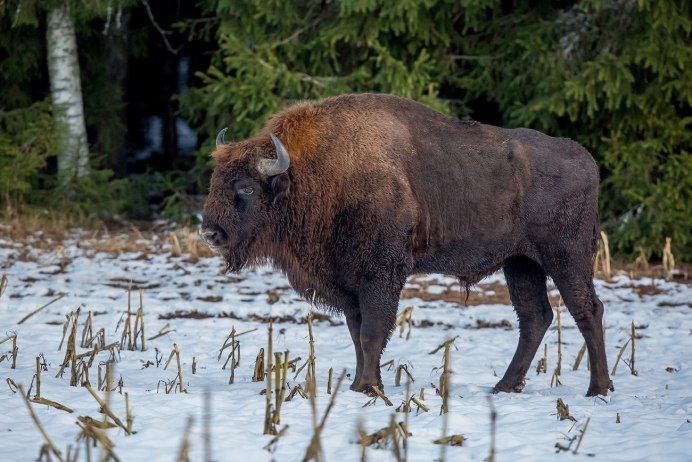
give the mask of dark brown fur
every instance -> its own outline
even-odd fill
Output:
[[[506,129],[454,120],[416,102],[387,95],[367,94],[342,96],[294,105],[272,117],[257,137],[220,147],[213,154],[217,161],[204,211],[203,230],[213,230],[207,242],[225,256],[231,270],[266,259],[283,271],[298,292],[344,314],[356,349],[357,367],[352,389],[364,391],[381,384],[378,361],[394,327],[400,292],[408,275],[415,273],[454,274],[469,285],[502,267],[519,320],[520,336],[517,352],[495,391],[520,391],[532,359],[553,317],[546,290],[546,275],[553,279],[585,339],[591,364],[591,381],[587,395],[606,394],[611,385],[607,370],[602,329],[603,307],[594,290],[592,264],[597,233],[598,170],[589,152],[572,140],[553,138],[529,129]],[[256,171],[257,160],[276,156],[268,133],[276,134],[290,153],[291,165],[287,172],[268,179]]]

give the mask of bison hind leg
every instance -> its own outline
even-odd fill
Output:
[[[547,263],[546,267],[557,287],[568,310],[573,317],[586,342],[591,372],[590,383],[586,396],[605,395],[614,389],[608,373],[603,330],[603,305],[596,294],[593,282],[593,265],[587,252],[577,253],[564,252],[557,258],[545,258]],[[567,254],[568,265],[563,264],[565,253]]]
[[[526,374],[544,336],[553,319],[552,309],[548,300],[546,282],[546,274],[542,267],[535,261],[525,256],[516,256],[508,259],[502,264],[512,303],[518,316],[519,324],[519,342],[513,358],[504,376],[494,387],[494,392],[520,392],[524,386]]]

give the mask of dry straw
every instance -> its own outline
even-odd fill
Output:
[[[625,361],[629,368],[632,375],[638,375],[638,372],[635,367],[635,354],[636,332],[636,328],[633,321],[631,324],[631,331],[629,339],[624,343],[619,352],[612,370],[610,375],[615,375],[617,368],[619,362],[624,352],[628,345],[631,345],[631,356],[629,362]]]
[[[373,446],[376,449],[382,449],[391,448],[392,454],[394,458],[397,462],[402,462],[406,460],[406,446],[408,437],[412,436],[404,422],[397,422],[393,413],[390,417],[390,424],[382,428],[371,434],[367,434],[360,423],[358,430],[359,436],[359,442],[362,448],[362,459],[365,459],[365,448]]]
[[[562,358],[562,343],[561,336],[562,332],[561,319],[561,298],[556,309],[557,317],[557,364],[554,370],[551,380],[551,387],[555,386],[556,387],[561,385],[559,378],[561,374]]]
[[[336,386],[319,424],[317,424],[316,403],[315,389],[313,389],[310,394],[310,400],[313,413],[313,422],[314,432],[310,443],[307,448],[303,460],[304,462],[312,460],[319,462],[323,459],[322,455],[321,436],[322,433],[326,424],[326,421],[334,405],[335,400],[346,374],[346,370],[343,370],[337,381]]]
[[[104,400],[100,398],[94,389],[87,383],[85,383],[84,386],[101,407],[101,411],[107,416],[112,419],[114,423],[125,431],[127,435],[132,434],[131,430],[128,426],[124,425],[120,419],[112,412],[108,405]]]
[[[189,415],[188,417],[184,432],[181,442],[177,457],[177,462],[190,462],[189,451],[190,444],[189,439],[193,422],[193,418]]]
[[[486,462],[495,462],[496,444],[496,429],[497,415],[492,398],[489,396],[487,397],[491,412],[490,416],[491,424],[490,452]]]
[[[22,397],[28,409],[32,419],[44,438],[47,446],[51,453],[60,461],[64,461],[60,452],[54,444],[50,438],[41,424],[38,418],[33,409],[29,400],[25,394],[23,389],[21,385],[18,385],[19,393]]]
[[[172,359],[174,355],[176,359],[177,369],[177,373],[175,378],[167,385],[166,389],[166,393],[169,394],[172,390],[177,381],[178,389],[179,393],[185,393],[187,392],[183,385],[182,370],[180,360],[180,351],[176,343],[174,343],[173,348],[164,366],[164,370],[166,370]]]
[[[408,328],[406,336],[407,341],[411,336],[413,323],[412,316],[413,306],[409,306],[400,314],[396,323],[399,328],[400,337],[404,337],[403,336],[404,331]]]
[[[271,373],[273,357],[272,359],[273,351],[273,338],[272,340],[273,327],[270,319],[268,330],[267,356],[266,381],[266,394],[265,396],[266,400],[265,409],[264,428],[263,433],[274,435],[276,434],[276,428],[274,424],[272,413],[272,405],[271,401],[272,395],[272,375]]]
[[[1,297],[5,290],[8,284],[8,280],[7,276],[3,274],[1,278],[0,279],[0,297]]]
[[[608,237],[605,232],[601,231],[598,251],[594,260],[594,273],[598,273],[600,268],[600,274],[607,280],[611,280],[611,260]]]
[[[544,354],[542,358],[540,358],[537,364],[536,371],[537,375],[540,375],[540,373],[547,373],[547,344],[544,344]]]
[[[665,238],[665,246],[664,244],[662,263],[666,279],[672,279],[675,266],[675,261],[674,256],[672,252],[672,247],[671,245],[672,241],[670,237]]]
[[[33,316],[49,306],[65,297],[66,294],[63,293],[54,299],[40,307],[31,312],[22,318],[17,324],[21,324]]]

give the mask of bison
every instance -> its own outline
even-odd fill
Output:
[[[604,395],[613,387],[608,374],[602,326],[603,308],[593,286],[593,258],[598,246],[599,224],[597,210],[599,171],[590,153],[576,142],[523,128],[509,129],[453,119],[419,103],[399,97],[380,94],[349,94],[312,102],[298,102],[273,116],[257,136],[227,145],[221,130],[213,156],[216,160],[200,229],[201,240],[225,258],[228,272],[267,260],[286,274],[291,285],[301,295],[344,315],[356,352],[356,369],[351,389],[371,393],[374,386],[382,387],[379,360],[395,325],[400,293],[408,276],[414,273],[442,273],[456,276],[467,287],[502,267],[519,323],[519,343],[504,377],[494,386],[494,392],[520,392],[528,368],[554,316],[547,294],[546,278],[551,276],[584,338],[588,350],[591,373],[587,396]]]

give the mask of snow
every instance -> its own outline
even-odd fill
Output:
[[[0,238],[0,276],[7,275],[9,285],[0,297],[0,337],[16,331],[18,350],[16,369],[11,369],[11,340],[0,345],[0,355],[9,354],[0,364],[0,430],[6,433],[0,445],[0,461],[35,460],[44,441],[20,396],[5,385],[8,378],[28,389],[35,371],[35,357],[43,353],[48,367],[41,379],[41,396],[75,409],[72,414],[45,405],[31,404],[41,423],[63,455],[78,435],[77,415],[102,420],[98,404],[84,387],[69,387],[69,370],[60,378],[55,378],[66,350],[58,351],[66,315],[80,307],[78,338],[88,312],[93,314],[94,331],[105,327],[106,343],[119,342],[123,324],[120,320],[127,307],[127,285],[133,280],[132,309],[139,307],[138,287],[143,287],[145,337],[152,337],[168,324],[172,332],[146,343],[145,351],[124,350],[116,354],[115,377],[123,380],[122,394],[110,392],[110,407],[121,420],[125,419],[124,392],[128,393],[134,419],[132,436],[117,427],[107,432],[121,461],[176,459],[189,415],[193,418],[189,439],[191,460],[204,460],[205,423],[209,422],[212,460],[302,460],[313,433],[311,403],[299,396],[282,405],[280,429],[289,426],[271,453],[263,449],[272,437],[263,434],[265,383],[251,381],[256,353],[267,346],[267,317],[283,320],[274,324],[274,352],[290,351],[290,358],[308,356],[308,327],[302,320],[310,310],[310,304],[298,298],[282,275],[265,266],[235,275],[222,275],[219,258],[203,258],[193,263],[188,255],[172,256],[160,242],[151,244],[158,252],[123,252],[115,256],[69,241],[45,250],[24,247]],[[605,324],[609,368],[613,367],[620,348],[629,338],[632,321],[637,329],[635,375],[629,371],[630,346],[625,349],[613,379],[616,390],[607,397],[585,398],[589,378],[585,358],[577,372],[571,369],[583,341],[571,317],[563,310],[561,386],[551,388],[551,376],[557,361],[557,331],[555,322],[546,335],[548,374],[537,375],[534,368],[544,352],[539,350],[523,393],[491,395],[491,389],[504,372],[514,352],[518,336],[516,318],[509,306],[496,304],[466,307],[442,300],[404,299],[399,308],[413,306],[414,326],[409,340],[395,331],[381,362],[393,360],[393,366],[382,371],[386,394],[395,405],[389,408],[379,399],[372,405],[363,407],[371,398],[348,390],[348,376],[337,396],[321,437],[324,460],[355,461],[362,457],[356,429],[360,423],[369,434],[387,426],[393,412],[397,421],[403,421],[407,414],[394,412],[406,395],[406,386],[394,386],[396,366],[407,363],[414,378],[410,391],[417,396],[423,387],[429,412],[408,413],[408,461],[428,461],[438,458],[442,447],[432,443],[442,433],[441,399],[431,384],[439,384],[443,351],[428,354],[446,340],[457,336],[452,351],[452,384],[447,434],[462,434],[466,439],[462,447],[446,447],[446,460],[485,460],[491,448],[491,405],[496,411],[496,460],[532,461],[557,459],[625,461],[643,460],[690,461],[692,436],[692,287],[649,277],[638,280],[619,275],[609,282],[597,280],[597,290],[606,307]],[[316,418],[321,419],[331,396],[326,394],[328,370],[333,367],[335,379],[344,368],[352,374],[355,364],[352,343],[341,317],[314,321],[318,393]],[[229,372],[216,357],[232,327],[240,334],[241,365],[235,372],[235,384],[229,385]],[[164,385],[176,376],[175,359],[163,370],[174,343],[179,347],[185,393],[165,394]],[[455,278],[433,275],[418,278],[416,282],[428,282],[431,296],[459,285]],[[577,454],[556,453],[556,442],[566,447],[581,431],[590,419]],[[391,449],[367,448],[369,460],[395,460]],[[563,399],[576,422],[556,419],[556,399]],[[98,353],[88,375],[95,389],[99,363],[112,357],[107,351]],[[67,295],[19,325],[18,320],[62,293]],[[491,324],[509,320],[512,328],[478,328],[478,320]],[[294,380],[289,372],[289,386],[305,384],[305,370]],[[176,312],[202,314],[196,318],[170,317]],[[502,284],[502,274],[494,274],[488,281]],[[204,409],[207,392],[210,400],[209,412]],[[482,291],[485,280],[473,289]],[[82,442],[80,459],[86,460]],[[195,357],[196,374],[190,370]]]

